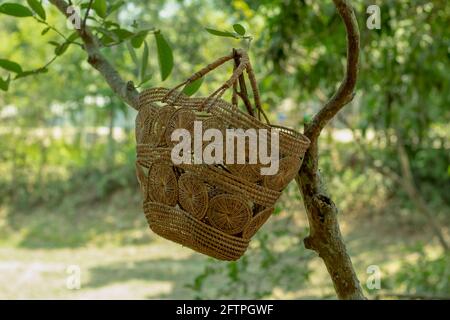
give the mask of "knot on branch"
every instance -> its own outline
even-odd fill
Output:
[[[313,238],[310,236],[307,237],[303,239],[305,240],[303,240],[305,248],[311,250],[315,250]]]
[[[94,54],[89,55],[88,58],[88,63],[94,66],[99,62],[100,58],[97,54],[94,53]]]
[[[133,92],[135,89],[135,87],[133,81],[128,81],[126,86],[126,90],[129,92]]]
[[[318,220],[322,223],[325,223],[326,219],[332,216],[333,216],[337,213],[337,209],[336,206],[332,200],[327,196],[323,194],[317,194],[312,197],[313,204],[316,209],[317,215]]]
[[[314,194],[313,200],[315,204],[316,207],[320,209],[324,209],[328,211],[331,210],[335,209],[335,205],[333,201],[327,196],[323,194],[316,194],[315,196]]]

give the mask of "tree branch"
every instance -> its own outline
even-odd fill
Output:
[[[99,71],[113,91],[126,103],[135,109],[138,109],[138,92],[131,81],[125,82],[117,71],[101,52],[98,39],[95,37],[87,26],[83,24],[80,28],[73,27],[77,30],[84,45],[84,48],[88,55],[88,61],[95,69]],[[70,5],[64,0],[49,0],[52,4],[58,8],[58,10],[68,18],[71,16],[67,10]]]
[[[85,15],[83,21],[82,26],[82,30],[86,30],[86,25],[87,19],[93,3],[93,0],[90,0],[88,4],[88,7],[87,7]]]
[[[353,9],[347,0],[333,0],[339,14],[344,22],[347,34],[347,61],[346,72],[344,78],[335,94],[330,99],[314,117],[310,125],[306,127],[305,134],[313,141],[317,140],[322,130],[331,119],[348,103],[353,99],[354,95],[353,91],[355,87],[358,74],[358,65],[359,53],[360,37],[358,25]]]
[[[318,167],[318,137],[325,126],[354,96],[353,91],[356,84],[359,54],[359,31],[357,21],[353,9],[347,0],[332,0],[345,25],[347,33],[347,65],[345,77],[338,90],[314,117],[312,122],[305,129],[305,133],[311,141],[310,146],[305,155],[303,163],[296,180],[302,195],[309,222],[310,235],[303,240],[306,248],[316,251],[323,260],[332,279],[338,298],[343,299],[365,299],[350,258],[348,254],[341,234],[337,217],[338,210],[336,205],[325,192],[321,182]]]

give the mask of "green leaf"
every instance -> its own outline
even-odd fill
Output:
[[[116,23],[116,22],[105,20],[104,22],[104,26],[109,29],[109,28],[113,29],[112,28],[120,29],[120,24]]]
[[[100,37],[100,41],[103,45],[107,45],[116,42],[120,41],[119,40],[117,35],[107,29],[100,27],[95,27],[93,28],[104,36]]]
[[[131,38],[131,43],[134,48],[140,48],[142,45],[148,33],[148,31],[141,31],[136,34],[136,35]]]
[[[133,61],[136,66],[140,65],[139,64],[139,62],[135,51],[131,44],[128,42],[126,42],[127,46],[127,48]]]
[[[36,75],[42,73],[46,73],[48,72],[48,68],[40,68],[40,69],[25,71],[24,71],[16,76],[14,79],[18,79],[33,75]]]
[[[63,43],[57,47],[55,48],[54,53],[58,56],[59,56],[65,53],[68,48],[70,44],[70,43],[65,42]]]
[[[22,69],[20,65],[15,62],[8,60],[4,59],[0,59],[0,67],[6,70],[16,73],[21,73],[22,71]]]
[[[58,42],[54,41],[48,41],[48,43],[54,46],[58,47],[60,44]]]
[[[234,24],[233,27],[234,31],[238,34],[242,36],[244,36],[246,32],[246,29],[240,24]]]
[[[305,114],[303,117],[303,123],[305,124],[309,124],[312,120],[312,116],[309,114]]]
[[[42,30],[41,35],[45,35],[47,32],[48,34],[48,32],[51,28],[50,27],[46,27],[46,28]]]
[[[148,47],[147,42],[144,42],[144,47],[142,57],[140,74],[141,80],[143,79],[146,73],[147,67],[148,67],[149,51]]]
[[[107,46],[112,44],[116,41],[114,39],[106,35],[104,35],[104,36],[100,38],[100,41],[102,45]]]
[[[5,92],[8,91],[11,78],[9,74],[6,80],[3,80],[0,76],[0,90],[5,91]]]
[[[78,35],[80,34],[76,31],[72,33],[67,39],[68,42],[73,42],[77,39],[78,39],[80,35]]]
[[[201,86],[204,78],[203,77],[196,80],[189,84],[183,89],[183,93],[184,93],[189,96],[191,96],[198,91],[198,90]]]
[[[31,10],[30,10],[26,7],[22,5],[14,3],[5,3],[0,6],[0,13],[4,13],[4,14],[16,17],[29,17],[33,16],[33,14]]]
[[[35,0],[27,0],[27,2],[28,4],[37,15],[44,20],[46,20],[46,14],[44,9],[42,5],[39,1]]]
[[[155,36],[157,47],[158,59],[160,68],[161,78],[163,82],[170,74],[173,68],[173,55],[172,50],[162,34],[158,31]]]
[[[92,7],[95,11],[99,17],[104,18],[106,17],[107,11],[107,5],[106,0],[94,0]]]
[[[111,30],[114,34],[115,35],[118,37],[119,41],[122,41],[131,37],[134,35],[133,33],[125,29],[113,29],[115,30]]]
[[[142,77],[140,85],[142,85],[146,83],[147,82],[152,79],[152,74],[148,74],[146,75],[143,77]]]
[[[126,1],[121,0],[119,1],[118,1],[112,5],[108,11],[107,15],[110,15],[117,10],[126,3],[124,2]]]
[[[205,28],[205,29],[207,32],[216,36],[227,37],[229,37],[237,39],[238,37],[234,33],[226,31],[222,31],[209,28]]]

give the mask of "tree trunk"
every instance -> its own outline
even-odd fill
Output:
[[[296,181],[302,194],[305,207],[308,217],[310,231],[310,235],[303,240],[306,248],[316,251],[323,260],[332,279],[335,290],[339,299],[365,299],[350,258],[348,254],[341,234],[337,217],[338,210],[334,202],[327,196],[323,190],[320,179],[316,169],[316,162],[312,156],[318,145],[312,145],[306,154],[302,168],[296,179]]]

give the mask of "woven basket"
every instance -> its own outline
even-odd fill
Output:
[[[137,152],[136,171],[144,199],[143,208],[151,230],[163,237],[220,260],[237,260],[245,253],[251,238],[268,219],[281,192],[294,177],[300,168],[304,154],[309,145],[309,141],[304,135],[287,128],[270,125],[261,107],[259,92],[249,58],[243,50],[233,50],[232,54],[222,58],[207,66],[173,89],[153,88],[143,91],[139,98],[139,110],[136,120],[136,130]],[[176,165],[170,160],[173,143],[170,139],[173,130],[182,128],[192,132],[194,121],[202,121],[203,129],[213,128],[225,133],[225,129],[258,129],[277,130],[279,134],[279,170],[277,174],[264,176],[260,174],[260,164],[182,164]],[[231,60],[235,63],[232,77],[216,91],[206,98],[191,98],[182,93],[182,87],[202,77],[225,62]],[[253,103],[248,100],[244,71],[246,71],[253,93]],[[228,88],[234,90],[231,103],[224,101],[221,97]],[[239,98],[243,101],[248,113],[238,110]],[[261,116],[265,118],[265,122],[261,121]]]

